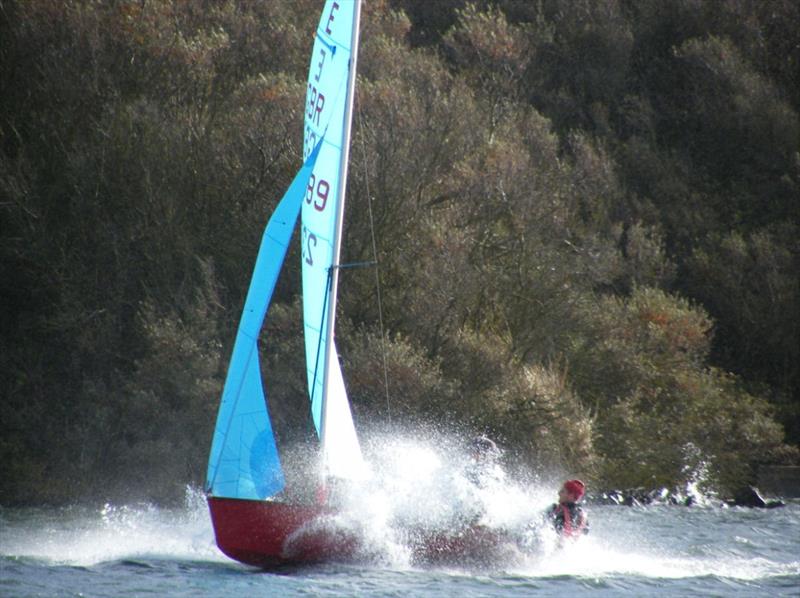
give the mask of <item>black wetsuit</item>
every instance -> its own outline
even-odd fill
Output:
[[[570,537],[588,533],[589,529],[587,516],[577,504],[569,502],[554,504],[548,512],[548,518],[553,524],[558,534],[564,537]]]

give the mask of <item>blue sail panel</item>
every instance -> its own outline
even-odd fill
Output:
[[[236,498],[263,499],[280,491],[284,486],[284,479],[267,411],[257,355],[257,347],[245,337],[241,345],[250,347],[250,354],[246,362],[231,370],[240,380],[240,392],[236,406],[236,415],[230,419],[211,490],[213,495]]]
[[[222,396],[208,464],[206,490],[215,496],[248,499],[264,499],[282,490],[285,482],[271,424],[261,377],[257,341],[297,220],[310,175],[318,158],[321,144],[317,145],[297,174],[272,215],[264,232],[238,330]]]

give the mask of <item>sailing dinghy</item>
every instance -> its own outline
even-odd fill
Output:
[[[264,231],[231,356],[210,453],[205,488],[218,548],[230,558],[260,567],[353,559],[364,553],[363,539],[357,530],[335,524],[339,510],[321,494],[316,500],[298,500],[287,488],[262,382],[257,342],[282,264],[299,217],[301,221],[303,308],[305,352],[311,415],[321,448],[320,487],[324,489],[328,480],[359,480],[366,472],[333,339],[340,249],[359,32],[360,0],[326,0],[316,34],[309,68],[304,127],[304,163],[274,211]],[[481,559],[496,551],[501,537],[485,527],[475,526],[459,530],[416,530],[409,544],[416,561],[437,563]]]
[[[286,483],[269,415],[260,368],[257,341],[298,217],[302,213],[301,235],[304,332],[311,413],[322,450],[322,478],[352,479],[363,475],[364,465],[333,339],[341,235],[356,66],[361,1],[326,0],[317,29],[308,76],[304,129],[304,162],[271,217],[263,235],[232,352],[211,447],[205,487],[217,544],[222,551],[235,560],[258,566],[346,559],[356,550],[358,541],[353,535],[335,533],[315,524],[336,512],[323,502],[302,505],[282,496]]]

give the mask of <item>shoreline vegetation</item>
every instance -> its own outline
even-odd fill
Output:
[[[369,0],[364,7],[343,260],[370,263],[374,231],[378,267],[347,270],[341,278],[337,342],[358,428],[462,434],[488,433],[504,447],[509,470],[581,476],[593,488],[685,488],[691,481],[725,499],[756,483],[760,466],[800,464],[800,69],[800,6],[790,0],[480,1]],[[179,501],[187,485],[201,485],[226,366],[253,260],[266,220],[300,162],[304,79],[318,1],[225,2],[28,0],[0,2],[0,458],[0,505],[70,504],[87,499]],[[294,239],[261,340],[265,386],[281,446],[311,447],[298,317],[299,241]],[[380,280],[382,314],[377,307],[375,280]]]

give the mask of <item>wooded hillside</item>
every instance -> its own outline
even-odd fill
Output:
[[[373,233],[379,266],[342,273],[338,341],[358,427],[367,430],[397,423],[494,434],[516,466],[583,474],[597,487],[676,486],[703,472],[710,486],[725,493],[752,479],[758,464],[797,462],[800,427],[800,8],[794,0],[437,0],[368,0],[364,9],[345,233],[345,261],[371,261]],[[263,226],[300,164],[306,70],[321,2],[310,0],[176,2],[172,0],[0,0],[0,480],[0,505],[124,497],[168,500],[182,494],[185,483],[201,484],[225,369]],[[303,423],[305,386],[298,318],[299,250],[291,250],[263,336],[265,380],[272,410],[282,421]],[[380,333],[375,274],[380,280],[385,338]],[[384,390],[383,354],[388,371],[389,401]]]

